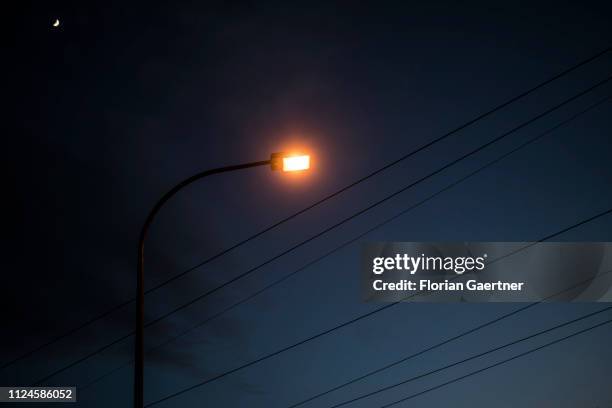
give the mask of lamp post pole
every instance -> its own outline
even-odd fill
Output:
[[[267,165],[272,165],[273,170],[277,164],[277,157],[273,154],[272,159],[268,160],[223,167],[207,170],[194,175],[180,182],[160,198],[150,211],[141,230],[140,235],[138,248],[136,310],[135,347],[134,388],[134,408],[144,408],[144,294],[144,245],[148,230],[154,219],[157,214],[166,202],[176,194],[180,190],[198,180],[216,174]]]

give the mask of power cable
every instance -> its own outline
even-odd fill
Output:
[[[224,314],[245,303],[284,281],[335,253],[385,225],[461,183],[540,139],[611,99],[611,97],[607,96],[570,117],[562,122],[530,139],[521,144],[517,147],[480,167],[474,171],[461,178],[392,217],[387,219],[355,237],[345,242],[312,261],[288,274],[274,281],[243,299],[225,308],[193,326],[173,336],[162,343],[148,349],[145,353],[150,354],[164,347],[196,329],[205,325]],[[505,315],[436,345],[422,352],[427,352],[457,339],[531,307],[530,305]],[[318,394],[293,405],[288,408],[293,408],[344,387],[370,375],[377,373],[389,367],[384,367],[370,373]],[[120,366],[98,377],[79,388],[81,392],[118,371],[132,364],[134,360],[130,360]]]
[[[612,305],[594,312],[589,313],[577,318],[565,322],[518,339],[476,354],[458,361],[446,365],[414,376],[388,386],[383,387],[343,402],[334,405],[329,408],[336,408],[350,404],[369,397],[411,382],[448,369],[484,356],[534,338],[541,335],[575,323],[612,309]]]
[[[159,283],[144,292],[148,294],[182,277],[196,269],[217,259],[243,245],[310,210],[335,197],[355,186],[390,168],[456,133],[493,114],[513,103],[527,96],[589,63],[605,55],[612,50],[612,46],[601,51],[516,96],[468,121],[443,135],[427,143],[380,168],[315,202],[299,211],[288,216],[266,228],[242,240],[228,248],[212,256],[192,267]],[[88,326],[110,315],[135,301],[135,298],[131,298],[95,316],[71,329],[3,364],[0,369],[6,368],[66,338]]]
[[[467,158],[479,152],[545,116],[612,80],[612,75],[604,79],[556,105],[522,123],[514,128],[487,142],[432,172],[388,195],[365,208],[358,211],[318,233],[289,248],[218,286],[206,292],[146,323],[144,327],[149,327],[184,309],[236,281],[250,274],[264,266],[314,240],[385,202],[424,181],[440,173]],[[135,332],[131,332],[111,342],[55,371],[36,382],[37,385],[45,382],[52,377],[76,365],[130,337]]]
[[[399,301],[397,302],[388,304],[380,307],[370,312],[364,314],[312,336],[308,338],[276,351],[268,354],[250,362],[200,382],[145,405],[146,408],[160,403],[190,391],[251,366],[287,351],[342,328],[389,308],[403,302]],[[597,214],[563,229],[555,233],[535,242],[541,242],[545,239],[547,240],[599,218],[612,213],[612,208]],[[498,258],[499,259],[505,259],[505,256]],[[523,248],[527,249],[530,245]],[[495,260],[488,263],[492,264]]]
[[[509,362],[536,352],[543,349],[590,331],[608,324],[612,323],[612,319],[608,320],[571,334],[544,344],[540,346],[490,365],[478,370],[473,371],[467,374],[417,393],[413,394],[380,407],[378,408],[387,408],[417,397],[426,393],[439,389],[443,387],[488,370],[495,367],[500,366]]]

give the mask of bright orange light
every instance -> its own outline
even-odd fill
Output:
[[[301,155],[299,156],[295,156],[283,157],[283,171],[288,172],[295,171],[299,171],[306,170],[310,168],[310,155]]]
[[[291,154],[282,152],[278,152],[272,154],[270,159],[271,169],[277,171],[281,170],[285,172],[294,172],[308,170],[310,167],[310,156],[302,154]]]

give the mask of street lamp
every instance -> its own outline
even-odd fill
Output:
[[[144,408],[144,402],[144,286],[144,244],[149,228],[157,214],[166,202],[182,189],[196,181],[211,175],[244,169],[266,165],[270,165],[272,170],[280,170],[287,172],[303,171],[310,168],[310,156],[306,155],[282,153],[273,153],[269,160],[259,161],[207,170],[194,175],[177,184],[160,198],[150,211],[142,227],[139,240],[137,270],[136,320],[135,341],[134,397],[134,408]]]

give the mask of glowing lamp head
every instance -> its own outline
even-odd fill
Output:
[[[283,171],[287,172],[288,171],[301,171],[309,169],[310,165],[310,156],[306,155],[302,155],[300,156],[292,156],[283,158]]]
[[[287,154],[282,152],[280,153],[272,153],[270,162],[272,170],[281,170],[284,172],[291,172],[308,170],[310,167],[310,155],[301,155]]]

